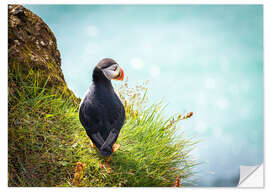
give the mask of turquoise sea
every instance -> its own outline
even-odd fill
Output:
[[[53,31],[56,37],[62,60],[62,67],[68,86],[74,91],[77,96],[82,97],[91,82],[91,74],[94,66],[104,57],[110,57],[116,60],[123,68],[128,81],[132,85],[149,80],[149,101],[153,102],[163,99],[167,106],[165,110],[165,116],[178,113],[194,112],[194,117],[181,123],[186,136],[201,140],[192,153],[192,155],[203,163],[195,168],[198,173],[198,182],[193,186],[235,186],[238,182],[240,165],[255,165],[263,162],[263,111],[263,7],[259,5],[24,5],[41,17]],[[116,86],[122,83],[116,82]]]

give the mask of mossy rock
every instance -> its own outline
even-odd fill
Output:
[[[38,16],[33,13],[29,10],[20,5],[9,5],[8,8],[8,64],[9,72],[19,71],[21,74],[29,75],[29,71],[33,70],[33,74],[40,73],[39,79],[40,83],[47,82],[46,86],[54,89],[58,92],[64,92],[67,97],[72,97],[75,105],[79,103],[80,99],[76,97],[72,91],[67,86],[61,68],[61,57],[57,45],[56,39],[53,33],[45,22]],[[9,75],[9,89],[11,86],[16,86],[16,82],[13,81]]]

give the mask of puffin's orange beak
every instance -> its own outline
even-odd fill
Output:
[[[118,80],[123,80],[124,78],[124,73],[123,69],[119,66],[120,70],[120,75],[115,79]]]

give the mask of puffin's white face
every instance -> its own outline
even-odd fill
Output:
[[[124,73],[121,67],[117,64],[113,64],[105,68],[103,68],[101,69],[103,73],[106,77],[107,79],[112,80],[112,79],[119,80],[123,80],[124,77]]]

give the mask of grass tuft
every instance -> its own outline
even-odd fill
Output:
[[[192,168],[197,164],[190,156],[190,152],[194,146],[195,142],[185,138],[179,130],[178,122],[191,117],[192,113],[185,115],[179,115],[165,119],[162,112],[164,108],[163,103],[148,104],[147,99],[147,84],[138,85],[134,88],[129,88],[126,81],[117,91],[125,107],[127,119],[118,139],[121,148],[112,155],[112,161],[108,164],[104,164],[104,160],[91,145],[90,141],[78,119],[78,104],[74,106],[74,96],[68,97],[64,92],[57,92],[48,85],[49,77],[36,70],[29,70],[26,75],[21,72],[18,65],[14,64],[14,67],[9,69],[8,127],[8,186],[91,186],[100,187],[107,186],[114,187],[127,186],[131,187],[162,186],[173,186],[178,175],[185,185],[189,184],[193,175]]]

